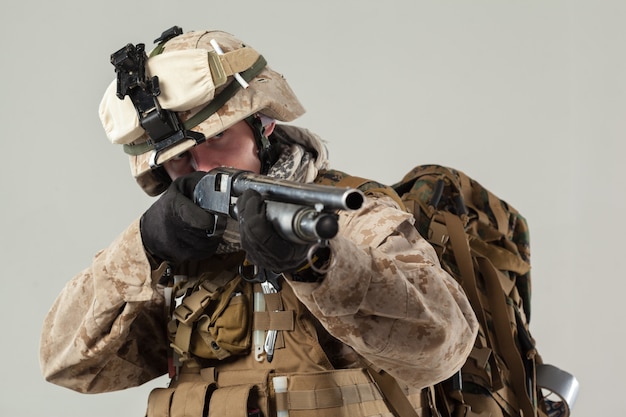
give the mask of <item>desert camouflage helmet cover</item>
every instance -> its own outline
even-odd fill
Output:
[[[220,31],[192,31],[174,37],[156,48],[146,61],[146,73],[150,76],[158,76],[161,93],[157,98],[163,109],[175,111],[186,129],[201,133],[208,139],[249,116],[258,113],[283,122],[291,121],[304,114],[304,109],[283,76],[266,65],[262,56],[252,48],[228,33]],[[150,195],[157,195],[165,189],[163,182],[152,170],[168,160],[188,150],[197,144],[195,140],[189,138],[156,152],[147,133],[140,125],[136,110],[128,95],[121,101],[116,95],[117,80],[114,80],[108,87],[100,104],[99,115],[107,136],[113,143],[122,145],[130,157],[131,172],[140,186]],[[247,81],[248,87],[243,89],[235,79],[235,74],[257,74]],[[237,92],[223,104],[224,97],[221,93],[229,89]]]

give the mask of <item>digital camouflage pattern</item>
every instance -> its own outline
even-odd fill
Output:
[[[339,213],[339,234],[331,242],[336,262],[321,283],[294,282],[287,277],[280,292],[280,304],[296,318],[293,327],[283,330],[273,362],[256,361],[251,353],[222,361],[196,360],[197,366],[217,368],[218,388],[234,380],[227,375],[281,373],[292,375],[317,375],[341,369],[363,368],[358,354],[376,367],[383,369],[414,390],[442,381],[460,369],[471,351],[478,327],[476,319],[464,292],[453,278],[441,268],[435,250],[415,229],[412,215],[401,209],[393,198],[369,188],[364,206],[358,211]],[[167,372],[169,344],[165,331],[169,318],[165,310],[164,287],[158,283],[165,269],[163,264],[156,271],[144,252],[137,220],[106,249],[97,254],[91,266],[80,273],[67,284],[47,315],[42,331],[40,355],[43,374],[48,381],[81,392],[106,392],[140,385]],[[182,265],[171,272],[186,275],[194,283],[219,275],[235,278],[238,269],[224,266],[224,259],[238,254],[219,253],[205,262]],[[326,165],[325,160],[315,164],[303,157],[307,168],[303,171],[294,163],[290,177],[308,178]],[[296,143],[320,141],[309,132],[291,127],[285,130],[291,135],[302,137]],[[257,385],[261,401],[267,401],[267,384]],[[179,389],[188,376],[182,378],[171,387]]]
[[[476,322],[468,302],[456,282],[440,268],[432,247],[416,232],[409,215],[396,208],[389,198],[370,198],[362,209],[355,213],[342,213],[340,217],[340,234],[332,242],[338,261],[321,284],[290,282],[293,292],[329,333],[354,349],[375,364],[414,387],[420,387],[444,379],[460,367],[469,353],[476,329]],[[152,272],[140,241],[138,222],[134,222],[110,247],[96,255],[93,265],[69,282],[51,309],[44,324],[41,342],[41,363],[46,380],[82,392],[103,392],[137,386],[166,372],[168,343],[164,335],[166,321],[162,288],[157,285],[159,274]]]
[[[113,242],[109,248],[96,254],[91,267],[86,269],[67,284],[50,310],[43,326],[40,355],[42,368],[47,379],[81,392],[100,392],[132,387],[162,375],[168,369],[162,359],[166,357],[167,341],[163,330],[165,325],[162,292],[156,290],[156,283],[163,270],[153,272],[143,249],[137,220]]]
[[[435,165],[422,165],[414,168],[394,187],[410,212],[415,213],[417,230],[433,244],[439,255],[442,265],[463,287],[480,322],[479,334],[472,354],[462,369],[458,386],[463,388],[463,392],[456,391],[448,385],[437,386],[436,392],[441,396],[440,401],[462,415],[489,409],[492,416],[544,416],[541,391],[536,385],[536,366],[542,363],[529,329],[531,299],[529,230],[526,220],[517,210],[482,186],[479,182],[456,169]]]
[[[457,184],[467,190],[463,196],[466,204],[471,205],[478,218],[467,225],[471,228],[467,232],[483,241],[500,245],[508,249],[530,266],[530,242],[529,229],[526,219],[514,208],[505,201],[495,196],[477,181],[467,176],[460,171],[435,165],[423,165],[414,168],[405,175],[402,181],[393,186],[397,188],[402,187],[400,194],[406,194],[405,198],[417,202],[421,202],[421,216],[419,210],[415,211],[416,223],[419,232],[424,236],[428,236],[430,221],[427,204],[431,201],[435,192],[437,180],[450,176],[447,180],[447,186],[452,187]],[[515,283],[521,297],[525,315],[530,322],[531,310],[531,284],[530,267],[526,272],[510,277]],[[455,201],[440,201],[440,207],[446,207],[456,212]],[[410,179],[412,186],[410,190],[405,188]],[[511,271],[502,271],[510,275]],[[458,189],[450,192],[457,193]],[[454,261],[449,263],[454,266]]]
[[[266,65],[261,72],[249,82],[249,88],[239,88],[233,97],[208,118],[189,128],[203,134],[207,138],[211,138],[234,124],[257,112],[279,121],[290,122],[305,113],[304,109],[284,77]],[[160,55],[190,49],[199,49],[213,52],[214,49],[210,42],[214,39],[225,53],[249,46],[229,33],[221,31],[191,31],[175,37],[159,47]],[[152,196],[157,195],[164,190],[164,185],[159,177],[154,175],[149,162],[152,155],[151,150],[137,155],[130,155],[130,163],[132,175],[145,192]],[[192,148],[196,143],[192,140],[186,140],[163,151],[159,156],[156,162],[160,164]],[[177,113],[184,124],[205,107],[206,103],[191,110]],[[141,145],[146,143],[148,137],[145,133],[129,145]],[[111,98],[105,93],[101,106],[101,118],[103,113],[103,107]],[[216,98],[209,102],[216,101],[225,86],[216,89]],[[230,75],[226,85],[237,82]],[[167,84],[167,78],[159,81]],[[107,123],[101,119],[105,128]],[[161,74],[150,74],[158,76]]]

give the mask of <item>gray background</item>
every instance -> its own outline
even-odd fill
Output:
[[[583,386],[574,415],[623,415],[625,361],[623,355],[624,235],[625,188],[621,170],[624,160],[626,125],[626,2],[583,0],[559,1],[253,1],[101,1],[57,0],[6,4],[0,18],[2,162],[0,166],[2,203],[1,208],[2,325],[0,411],[2,417],[41,416],[142,416],[149,389],[166,384],[164,379],[124,392],[85,396],[44,382],[39,372],[38,345],[42,319],[63,285],[152,202],[133,182],[122,150],[108,143],[97,118],[97,108],[104,88],[114,76],[108,55],[128,42],[151,44],[163,30],[175,24],[187,29],[221,28],[235,34],[262,52],[273,67],[285,74],[309,112],[296,123],[320,133],[328,142],[334,165],[342,170],[392,183],[417,163],[436,163],[454,166],[470,174],[522,212],[530,222],[533,254],[534,306],[531,328],[545,361],[575,372]]]

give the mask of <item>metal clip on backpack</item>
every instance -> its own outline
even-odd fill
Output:
[[[415,215],[417,229],[436,249],[443,267],[462,285],[478,318],[480,329],[473,351],[459,374],[434,387],[438,412],[444,417],[470,416],[568,416],[578,393],[578,383],[573,376],[553,366],[543,364],[529,330],[531,285],[528,229],[526,221],[515,209],[460,171],[436,165],[423,165],[415,168],[406,175],[402,181],[392,186],[401,197],[407,209]]]

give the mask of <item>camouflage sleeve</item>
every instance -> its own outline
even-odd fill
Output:
[[[342,215],[339,234],[332,243],[337,262],[321,284],[290,282],[296,294],[332,335],[348,345],[370,362],[411,386],[421,388],[448,378],[462,366],[471,351],[477,330],[477,323],[470,305],[461,288],[451,276],[441,269],[434,248],[414,229],[412,216],[398,209],[388,196],[368,200],[362,209],[355,213]]]
[[[163,297],[156,289],[155,282],[159,272],[152,272],[141,242],[137,220],[113,242],[109,248],[98,253],[91,266],[68,282],[45,318],[40,344],[40,364],[46,380],[77,391],[93,393],[117,390],[139,385],[166,372],[167,366],[166,350],[167,343],[164,332],[163,313]]]

